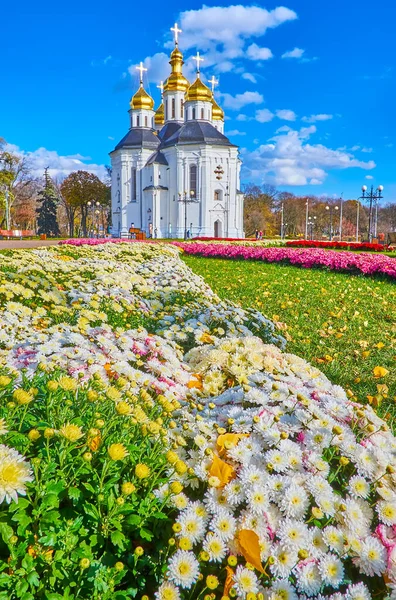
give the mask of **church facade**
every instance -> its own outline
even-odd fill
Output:
[[[171,73],[162,87],[162,103],[154,112],[154,101],[143,87],[143,65],[140,66],[140,86],[130,103],[130,130],[110,154],[112,169],[112,235],[119,237],[126,235],[131,227],[144,231],[148,237],[160,238],[207,237],[244,237],[243,226],[243,194],[240,190],[240,174],[241,162],[238,149],[224,134],[224,113],[215,100],[213,92],[201,80],[199,70],[199,52],[197,58],[197,79],[191,84],[183,75],[183,56],[178,47],[176,32],[175,47],[170,57]]]

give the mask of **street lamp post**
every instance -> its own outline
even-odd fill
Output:
[[[356,241],[358,244],[359,240],[359,216],[360,202],[361,201],[357,200],[357,211],[356,228]]]
[[[195,193],[192,189],[189,193],[185,191],[184,190],[183,194],[179,193],[178,196],[179,196],[179,200],[178,201],[184,204],[184,240],[187,240],[187,206],[190,202],[191,203],[199,201],[195,198]]]
[[[308,198],[305,203],[306,207],[306,211],[305,226],[305,238],[307,241],[308,237],[308,228],[309,210],[309,203]]]
[[[281,206],[281,240],[285,239],[284,238],[284,204],[282,201]]]
[[[314,229],[316,222],[316,216],[312,217],[310,217],[308,221],[308,225],[310,230],[310,240],[313,240],[314,238]]]
[[[339,240],[341,243],[342,239],[342,235],[343,217],[343,192],[340,197],[340,219],[339,236]]]
[[[370,192],[367,193],[367,186],[363,185],[362,188],[362,195],[359,200],[369,201],[369,228],[368,226],[369,241],[371,244],[373,237],[373,204],[375,204],[374,227],[374,235],[376,238],[377,232],[378,206],[379,200],[383,198],[382,194],[383,188],[382,184],[378,186],[374,192],[374,186],[371,186]]]
[[[325,210],[329,210],[330,214],[330,229],[329,238],[331,242],[333,238],[333,206],[331,205],[327,205]],[[338,211],[340,207],[336,206],[335,205],[334,210]]]

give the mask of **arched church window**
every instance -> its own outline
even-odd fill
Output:
[[[194,107],[192,110],[192,119],[195,120],[196,118],[196,110]]]
[[[170,118],[175,119],[175,98],[172,98],[171,103],[172,113],[172,117]]]
[[[190,192],[193,192],[192,196],[196,198],[197,196],[197,166],[195,165],[190,165]]]
[[[204,108],[201,108],[201,118],[203,121],[204,117]]]
[[[148,127],[148,118],[149,117],[145,116],[145,127]]]
[[[137,172],[136,167],[132,167],[131,174],[131,201],[136,201],[137,197]]]
[[[183,99],[181,99],[180,104],[181,114],[181,118],[184,118],[184,103]]]
[[[140,125],[140,117],[141,116],[137,115],[136,122],[137,127],[141,126]]]
[[[166,99],[165,102],[165,118],[167,119],[169,118],[168,109],[168,99]]]

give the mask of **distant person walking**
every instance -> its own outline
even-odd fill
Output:
[[[260,240],[263,239],[263,233],[261,230],[259,233],[259,238]]]
[[[255,232],[255,236],[256,240],[257,240],[259,236],[259,232],[256,228]]]

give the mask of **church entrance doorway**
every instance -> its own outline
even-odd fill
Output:
[[[223,237],[222,236],[222,224],[220,220],[216,220],[214,224],[214,237],[219,238]]]

